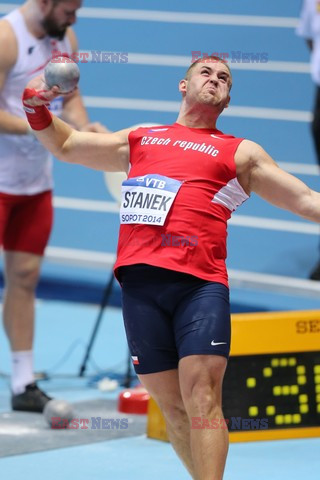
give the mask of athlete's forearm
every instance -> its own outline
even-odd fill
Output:
[[[57,117],[53,115],[52,117],[52,121],[49,126],[43,129],[39,130],[33,130],[34,134],[43,145],[55,156],[61,160],[68,162],[72,162],[73,160],[68,153],[68,149],[65,147],[68,139],[70,138],[74,129],[66,123]]]
[[[5,111],[0,110],[0,134],[4,134],[23,135],[29,134],[31,131],[28,122],[24,119],[11,114]]]
[[[57,94],[55,87],[48,91],[27,87],[23,94],[23,103],[27,118],[39,141],[51,152],[59,159],[71,163],[77,163],[95,169],[109,171],[128,171],[129,163],[129,151],[128,138],[129,132],[133,129],[128,129],[113,133],[103,133],[79,132],[60,119],[50,113],[46,106]]]

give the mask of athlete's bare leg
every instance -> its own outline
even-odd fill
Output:
[[[190,423],[182,401],[180,390],[178,374],[178,370],[170,370],[152,374],[139,375],[139,379],[159,406],[163,414],[166,424],[168,437],[173,447],[193,478],[196,479],[194,472],[190,446]]]
[[[35,307],[35,291],[38,281],[42,257],[37,255],[20,252],[7,251],[5,254],[5,285],[3,311],[3,315],[4,327],[9,340],[12,352],[31,351],[33,346]]]
[[[222,383],[227,363],[227,359],[221,356],[201,355],[193,355],[181,359],[179,363],[179,373],[181,392],[183,400],[191,425],[193,417],[201,418],[204,425],[213,419],[223,420],[222,406]],[[228,449],[228,431],[221,421],[219,428],[200,428],[202,429],[191,428],[190,433],[190,441],[193,464],[196,480],[222,480]]]

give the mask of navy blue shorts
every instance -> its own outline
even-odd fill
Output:
[[[142,264],[121,267],[119,273],[122,291],[123,314],[129,348],[136,373],[141,374],[153,373],[177,368],[179,360],[185,356],[206,354],[213,355],[229,356],[231,331],[229,295],[229,290],[225,285],[200,279],[191,275],[170,270]]]

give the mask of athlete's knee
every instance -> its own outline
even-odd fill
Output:
[[[205,384],[198,382],[200,383],[195,383],[193,387],[190,391],[186,393],[186,397],[185,402],[186,406],[189,416],[195,415],[213,418],[215,418],[221,411],[221,391],[219,385],[211,384]]]
[[[187,413],[182,400],[177,402],[159,402],[159,406],[161,410],[166,421],[175,432],[178,436],[180,432],[184,432],[186,427],[189,428],[189,421]]]
[[[6,282],[7,288],[13,287],[17,287],[22,288],[26,290],[33,290],[36,288],[39,278],[40,270],[40,266],[38,262],[31,259],[21,262],[14,263],[16,264],[8,268],[6,274]]]
[[[189,417],[197,416],[214,417],[221,410],[222,396],[222,375],[210,375],[210,371],[205,371],[197,376],[193,375],[189,377],[184,375],[183,384],[183,398],[186,409],[188,413]]]
[[[183,402],[179,389],[174,389],[166,390],[163,385],[162,391],[157,389],[149,390],[149,392],[158,405],[165,419],[169,424],[173,426],[180,422],[184,422],[187,417],[186,411]]]

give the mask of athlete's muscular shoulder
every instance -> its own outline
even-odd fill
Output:
[[[243,140],[239,145],[235,155],[235,159],[237,178],[240,184],[247,194],[249,194],[255,190],[255,183],[260,181],[259,179],[263,177],[263,172],[265,167],[273,167],[277,168],[277,165],[267,152],[258,144],[249,140]]]
[[[0,48],[0,91],[3,86],[8,73],[13,67],[17,60],[18,50],[16,37],[14,32],[10,24],[7,20],[3,19],[4,20],[0,20],[0,45],[2,45],[2,48]]]

